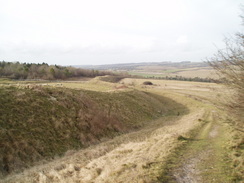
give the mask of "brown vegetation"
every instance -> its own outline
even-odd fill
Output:
[[[236,182],[243,181],[243,171],[244,137],[243,133],[244,121],[244,33],[237,33],[234,38],[225,38],[225,49],[220,50],[215,54],[213,58],[209,59],[209,64],[216,70],[224,84],[231,89],[231,93],[230,93],[225,97],[228,98],[228,102],[225,106],[226,110],[229,114],[228,122],[232,123],[235,129],[235,136],[232,140],[233,145],[232,146],[232,155],[233,173]],[[243,23],[244,27],[244,16],[241,16]]]
[[[237,33],[235,39],[227,39],[225,40],[226,48],[223,50],[219,50],[217,54],[212,58],[209,60],[209,64],[216,70],[219,75],[221,79],[226,85],[232,89],[233,89],[232,96],[228,97],[232,99],[228,105],[228,109],[231,113],[232,114],[230,115],[235,114],[236,119],[236,125],[243,129],[244,121],[244,112],[243,114],[244,108],[244,34],[242,33]]]
[[[106,82],[117,83],[126,77],[124,76],[126,75],[122,76],[123,75],[119,76],[113,76],[109,75],[111,76],[106,76],[100,77],[100,81],[101,80]]]
[[[0,140],[0,172],[2,176],[10,173],[14,171],[18,171],[33,165],[37,161],[48,159],[64,154],[67,150],[82,148],[101,141],[130,130],[133,130],[142,126],[148,121],[159,117],[163,114],[171,115],[175,115],[174,109],[185,108],[169,99],[152,95],[134,90],[127,92],[113,93],[109,93],[61,88],[44,87],[39,86],[28,88],[21,88],[13,87],[0,87]]]
[[[152,85],[154,84],[150,81],[147,81],[143,82],[143,85]]]

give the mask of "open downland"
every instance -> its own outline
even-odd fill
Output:
[[[177,115],[163,115],[157,119],[151,121],[135,131],[115,137],[114,138],[89,147],[85,149],[72,151],[67,152],[65,156],[56,159],[48,163],[43,164],[27,169],[23,172],[18,174],[12,174],[6,177],[2,182],[99,182],[129,182],[140,182],[144,183],[151,182],[234,182],[231,174],[230,165],[226,143],[230,141],[230,130],[229,125],[224,123],[225,119],[225,114],[220,110],[216,108],[217,99],[221,94],[222,88],[213,84],[205,84],[185,82],[177,82],[152,81],[157,85],[151,86],[142,86],[141,83],[145,80],[137,80],[125,79],[123,82],[126,86],[135,88],[143,91],[155,97],[163,96],[183,105],[188,109],[188,112],[178,110]]]

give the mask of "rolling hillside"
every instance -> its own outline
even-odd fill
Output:
[[[143,77],[147,78],[170,79],[183,80],[182,78],[186,79],[184,80],[189,80],[195,78],[199,78],[198,81],[205,79],[206,81],[210,81],[212,79],[216,79],[220,78],[218,76],[208,64],[209,63],[203,62],[197,62],[183,61],[181,62],[156,62],[134,63],[121,64],[101,65],[92,65],[74,66],[79,68],[79,67],[83,68],[92,69],[107,70],[119,72],[127,72],[131,75]],[[179,78],[182,77],[181,79]]]

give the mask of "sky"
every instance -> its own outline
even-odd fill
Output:
[[[68,65],[95,65],[125,63],[150,62],[157,62],[170,61],[174,62],[185,61],[203,61],[212,56],[219,49],[224,47],[223,39],[243,30],[240,17],[242,0],[0,0],[0,61],[15,61],[33,63],[40,63],[44,62],[49,64]]]

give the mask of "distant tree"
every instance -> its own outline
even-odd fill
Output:
[[[110,75],[115,75],[114,73],[107,71],[90,70],[72,67],[67,67],[55,65],[49,65],[45,63],[39,64],[32,63],[28,63],[10,62],[0,61],[0,77],[8,77],[14,79],[47,79],[51,80],[58,79],[65,79],[73,77],[92,77]]]
[[[51,67],[50,70],[49,70],[52,77],[55,78],[55,71],[53,67]]]

